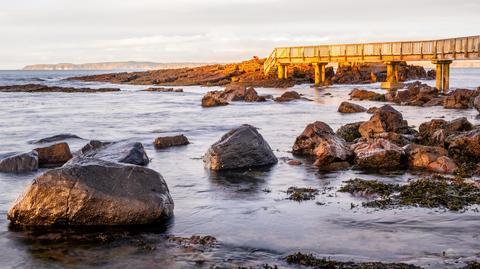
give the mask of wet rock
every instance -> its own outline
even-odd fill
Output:
[[[8,219],[15,225],[38,226],[61,225],[128,225],[153,223],[173,215],[173,201],[169,193],[167,185],[161,175],[153,170],[139,166],[127,165],[91,158],[82,158],[73,163],[48,171],[36,178],[8,212]]]
[[[218,141],[211,146],[203,158],[206,167],[212,170],[223,170],[247,168],[261,166],[271,165],[277,163],[278,161],[268,144],[257,130],[256,128],[250,125],[243,125],[228,132]]]
[[[221,97],[221,92],[219,91],[210,91],[202,98],[201,103],[202,107],[207,107],[224,106],[229,104],[226,100]]]
[[[476,92],[471,90],[465,89],[457,89],[448,95],[444,100],[444,108],[451,109],[467,109],[473,107],[473,104],[475,96],[476,96]]]
[[[244,97],[244,101],[247,102],[262,102],[266,101],[266,98],[263,96],[259,96],[255,89],[251,87],[250,87],[246,89]]]
[[[183,92],[183,89],[179,88],[171,88],[155,87],[152,87],[148,88],[141,91],[154,92]]]
[[[318,121],[306,126],[305,130],[303,131],[301,135],[297,137],[292,149],[294,154],[315,157],[316,159],[315,166],[324,166],[333,162],[347,161],[351,158],[352,153],[346,141],[342,138],[336,135],[328,125],[322,122]]]
[[[298,92],[294,91],[285,91],[281,96],[274,99],[274,101],[279,102],[287,102],[300,99],[302,98],[300,94]]]
[[[149,159],[142,144],[138,142],[127,141],[111,142],[103,142],[96,140],[92,140],[86,145],[77,153],[75,154],[75,158],[70,161],[75,162],[79,158],[83,158],[85,157],[101,159],[106,161],[124,163],[138,165],[146,165],[149,163]]]
[[[67,162],[73,157],[70,151],[69,145],[63,141],[62,143],[54,144],[47,147],[37,148],[33,149],[38,153],[38,158],[39,166],[44,167],[53,167],[60,166]]]
[[[181,134],[181,135],[163,137],[159,137],[155,139],[154,144],[155,148],[160,149],[176,146],[188,145],[189,141],[185,135]]]
[[[303,164],[301,161],[297,160],[289,160],[287,163],[287,164],[295,166],[298,166]]]
[[[64,133],[66,134],[60,134],[44,138],[37,140],[32,141],[29,143],[36,144],[49,143],[61,141],[71,139],[82,139],[82,138],[74,134]]]
[[[168,239],[171,243],[172,242],[182,245],[184,247],[190,247],[193,245],[200,245],[205,246],[212,247],[218,244],[218,240],[214,237],[209,235],[203,236],[198,235],[194,235],[190,237],[188,237],[169,236]]]
[[[382,94],[377,93],[375,92],[362,89],[354,88],[349,94],[352,100],[353,99],[363,100],[378,101],[383,101],[385,100],[385,96]]]
[[[34,171],[38,169],[38,157],[36,152],[30,152],[28,153],[24,153],[18,154],[4,158],[4,159],[0,160],[0,172],[9,173],[21,173]]]
[[[441,147],[431,147],[412,144],[405,147],[405,151],[408,157],[408,164],[409,168],[416,169],[423,169],[428,170],[434,172],[442,173],[453,174],[458,168],[455,162],[446,156],[447,153],[445,149]]]
[[[370,140],[360,142],[355,144],[351,147],[354,153],[355,157],[355,163],[359,168],[366,169],[388,168],[397,169],[403,167],[403,162],[405,154],[404,150],[400,147],[394,144],[387,140],[383,139],[368,139]]]
[[[343,113],[356,113],[363,112],[367,111],[367,109],[360,105],[348,102],[342,102],[339,107],[338,110],[338,112]]]
[[[409,132],[407,121],[403,120],[402,114],[389,105],[384,105],[377,110],[370,119],[370,120],[365,122],[360,125],[359,130],[360,134],[365,138],[372,137],[376,134],[388,132],[403,133]]]
[[[408,135],[400,134],[393,132],[386,132],[382,133],[374,134],[372,138],[378,138],[385,139],[401,147],[405,146],[413,142],[415,138],[413,135]]]
[[[352,142],[361,137],[359,130],[360,125],[365,122],[360,122],[351,123],[341,126],[336,132],[336,134],[342,138],[347,142]]]
[[[419,127],[419,139],[423,144],[430,145],[436,145],[443,146],[447,137],[458,132],[469,131],[473,129],[473,125],[468,121],[466,117],[462,117],[450,121],[446,121],[442,119],[434,119],[428,122],[422,123]]]
[[[227,87],[222,91],[212,91],[207,93],[202,99],[202,106],[205,107],[220,106],[227,105],[229,102],[234,101],[257,102],[262,102],[266,101],[266,98],[262,96],[259,96],[255,89],[251,87],[247,88],[242,85],[233,84]]]
[[[474,130],[456,135],[447,140],[449,154],[456,160],[463,162],[480,163],[480,129],[476,129]]]
[[[117,88],[101,88],[97,89],[87,88],[60,87],[56,86],[49,86],[37,84],[27,84],[25,85],[18,85],[0,86],[0,92],[23,92],[36,93],[41,92],[50,93],[54,92],[71,93],[96,93],[113,92],[117,92],[121,90]]]

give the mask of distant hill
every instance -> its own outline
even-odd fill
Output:
[[[129,61],[127,62],[102,62],[96,63],[74,64],[70,63],[48,64],[40,64],[28,65],[22,68],[22,70],[89,70],[143,70],[166,69],[178,68],[191,67],[196,67],[206,65],[205,63],[166,63],[144,62]]]

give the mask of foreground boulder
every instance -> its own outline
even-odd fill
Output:
[[[33,152],[17,154],[12,156],[7,157],[1,160],[0,161],[0,172],[9,173],[21,173],[34,171],[38,169],[38,155],[34,150]]]
[[[264,139],[258,132],[256,128],[250,125],[243,125],[228,132],[218,141],[211,146],[203,158],[206,167],[212,170],[220,170],[237,169],[262,166],[271,165],[277,163],[278,161],[267,142]]]
[[[138,166],[120,164],[92,158],[83,158],[59,168],[48,171],[35,179],[9,211],[7,216],[13,225],[38,226],[63,225],[128,225],[153,223],[173,215],[174,205],[167,186],[161,175],[153,170]]]
[[[445,155],[447,154],[445,149],[441,147],[433,147],[411,144],[405,147],[405,151],[408,157],[408,164],[409,168],[414,169],[423,169],[428,170],[434,172],[442,173],[453,174],[458,168],[455,162]]]
[[[402,114],[389,105],[384,105],[375,111],[370,120],[363,123],[359,126],[359,131],[362,136],[366,138],[375,137],[376,134],[392,132],[397,133],[408,133],[409,129],[408,126],[407,121],[403,120]]]
[[[367,110],[367,109],[360,105],[348,102],[342,102],[339,107],[338,110],[338,112],[343,113],[355,113],[366,112]]]
[[[371,91],[355,88],[349,93],[351,99],[363,100],[378,101],[385,101],[385,95],[381,94]]]
[[[403,167],[403,163],[405,154],[404,150],[400,147],[396,145],[385,139],[368,139],[355,144],[351,146],[352,150],[354,151],[355,157],[355,163],[359,168],[366,169],[375,169],[380,168],[397,169]]]
[[[444,108],[451,109],[467,109],[473,107],[474,98],[475,98],[477,94],[476,91],[474,91],[466,89],[456,89],[449,95],[444,99]]]
[[[68,143],[63,142],[63,143],[54,144],[50,146],[46,147],[38,148],[34,149],[38,154],[38,161],[40,166],[47,167],[51,167],[60,166],[69,161],[72,157]]]
[[[328,125],[323,122],[317,121],[306,126],[305,130],[303,131],[301,135],[297,137],[292,149],[294,154],[298,155],[311,156],[316,158],[315,165],[320,167],[329,165],[332,163],[348,161],[352,156],[352,152],[344,139],[336,135],[332,129]]]
[[[95,140],[92,140],[79,151],[76,155],[76,159],[85,157],[101,159],[106,161],[124,163],[139,165],[146,165],[149,163],[149,159],[142,144],[138,142],[127,141],[113,142],[103,142]]]
[[[155,148],[160,149],[176,146],[187,145],[189,144],[189,141],[186,136],[182,134],[182,135],[171,136],[163,137],[159,137],[155,139],[154,144]]]

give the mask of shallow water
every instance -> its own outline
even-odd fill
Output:
[[[112,85],[121,88],[122,92],[91,94],[40,93],[36,94],[16,93],[0,93],[0,155],[31,150],[34,146],[29,141],[61,133],[73,133],[87,140],[68,140],[74,151],[84,145],[88,139],[111,140],[130,139],[142,142],[152,160],[149,167],[160,172],[166,180],[175,203],[175,218],[163,227],[137,227],[115,231],[107,230],[115,238],[103,243],[75,240],[67,233],[63,240],[48,241],[38,234],[10,229],[6,217],[8,209],[34,177],[42,172],[23,175],[0,174],[0,268],[7,268],[122,268],[209,268],[213,265],[222,266],[268,263],[282,265],[280,258],[295,251],[304,251],[341,260],[399,262],[412,263],[430,268],[457,267],[467,260],[480,259],[480,212],[471,210],[461,213],[435,209],[408,208],[389,210],[375,210],[356,207],[352,209],[351,204],[360,204],[364,199],[334,191],[346,180],[356,177],[402,183],[418,175],[403,173],[397,175],[363,174],[358,171],[345,171],[330,173],[320,173],[308,162],[301,166],[291,166],[282,161],[271,168],[243,173],[211,173],[204,169],[201,157],[210,145],[231,128],[247,123],[256,126],[275,151],[276,157],[291,157],[290,151],[294,141],[308,123],[318,120],[326,122],[335,130],[343,124],[368,119],[371,115],[364,113],[342,115],[336,112],[340,102],[346,100],[353,85],[336,86],[322,90],[312,90],[308,84],[294,87],[314,102],[301,101],[282,104],[271,102],[251,104],[236,103],[223,107],[205,109],[200,106],[200,100],[204,92],[218,88],[183,87],[184,93],[157,93],[137,91],[148,86]],[[112,87],[111,84],[68,82],[59,79],[93,72],[42,72],[0,71],[0,85],[27,83],[82,87]],[[480,124],[474,110],[447,110],[440,108],[396,107],[410,124],[416,126],[433,118],[442,117],[449,119],[465,116],[473,123]],[[163,237],[168,234],[188,237],[195,234],[216,236],[220,243],[220,247],[198,252],[170,246]],[[480,87],[480,69],[452,69],[451,87]],[[299,203],[287,200],[285,191],[291,186],[320,188],[327,191],[314,200]],[[155,150],[152,143],[157,136],[179,134],[184,133],[193,144],[183,147]],[[262,94],[281,95],[282,89],[256,89]],[[375,102],[356,102],[366,107],[383,105]],[[357,86],[379,91],[378,84]],[[93,235],[106,231],[73,232]],[[145,244],[157,247],[153,249],[141,248]]]

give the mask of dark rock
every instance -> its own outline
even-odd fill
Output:
[[[352,155],[352,153],[346,141],[342,138],[336,135],[328,125],[322,122],[318,121],[306,126],[305,130],[303,131],[301,135],[297,137],[292,149],[294,154],[315,157],[316,159],[315,166],[325,166],[333,162],[348,161]]]
[[[39,166],[44,167],[51,167],[60,166],[67,162],[73,157],[70,151],[68,144],[64,142],[56,144],[46,147],[38,148],[34,149],[38,154],[38,158]]]
[[[221,92],[219,91],[210,91],[204,96],[203,97],[201,103],[202,107],[207,107],[224,106],[229,104],[228,102],[221,97]]]
[[[354,88],[349,94],[352,100],[353,99],[363,100],[378,101],[384,101],[385,99],[385,95],[381,94],[375,92],[362,89],[360,89]]]
[[[448,95],[444,100],[444,108],[451,109],[467,109],[473,107],[473,104],[475,96],[476,96],[476,92],[471,90],[465,89],[457,89]]]
[[[366,112],[369,114],[374,114],[378,109],[378,107],[370,107]]]
[[[474,130],[450,137],[447,141],[449,154],[456,160],[463,162],[480,163],[480,129],[474,129]]]
[[[244,101],[247,102],[262,102],[266,101],[266,98],[262,96],[259,96],[255,89],[251,87],[250,87],[246,89],[244,97]]]
[[[370,120],[365,122],[360,125],[359,131],[364,138],[372,137],[376,134],[388,132],[403,133],[407,133],[409,130],[407,123],[403,118],[402,114],[389,105],[384,105],[377,110],[370,119]]]
[[[34,144],[49,143],[61,141],[71,139],[82,139],[82,138],[74,134],[70,134],[66,133],[67,134],[60,134],[44,138],[37,140],[31,141],[30,143]]]
[[[480,95],[476,97],[475,96],[474,103],[474,105],[473,103],[475,109],[480,113]]]
[[[377,169],[381,168],[398,169],[403,167],[403,161],[405,153],[403,149],[387,140],[383,139],[369,139],[352,145],[352,149],[355,155],[355,162],[358,167],[364,169]]]
[[[365,122],[361,121],[363,122],[357,122],[344,125],[339,128],[336,132],[336,134],[348,142],[352,142],[361,137],[361,135],[358,129],[359,129],[360,125]]]
[[[166,184],[161,175],[153,170],[138,166],[120,164],[92,158],[82,158],[73,163],[69,163],[62,167],[48,171],[36,178],[8,212],[8,218],[14,225],[37,226],[62,225],[123,225],[148,224],[156,222],[173,215],[173,202]]]
[[[203,159],[206,167],[212,170],[222,170],[248,168],[253,167],[271,165],[277,163],[278,161],[267,142],[264,139],[258,132],[256,128],[250,125],[243,125],[240,127],[232,130],[227,133],[218,141],[211,146],[205,155]]]
[[[367,109],[360,105],[348,102],[342,102],[339,107],[338,110],[338,112],[343,113],[356,113],[363,112],[367,111]]]
[[[289,160],[287,163],[287,164],[295,166],[298,166],[303,164],[301,161],[297,160]]]
[[[298,92],[294,91],[285,91],[281,96],[274,99],[274,101],[279,102],[287,102],[300,99],[302,98],[300,94]]]
[[[464,117],[458,118],[451,121],[446,121],[442,119],[434,119],[429,122],[422,123],[419,127],[419,139],[423,144],[430,145],[436,145],[443,146],[447,137],[453,134],[460,132],[469,131],[473,129],[473,125]]]
[[[99,159],[111,162],[115,162],[132,164],[137,165],[146,165],[149,163],[149,159],[146,153],[142,144],[138,142],[125,141],[115,142],[103,142],[96,140],[92,140],[80,150],[70,162],[74,162],[79,158],[84,158],[86,157]]]
[[[182,134],[182,135],[171,136],[163,137],[159,137],[155,139],[154,144],[155,148],[160,149],[166,148],[174,146],[188,145],[189,141],[186,136]]]
[[[30,152],[28,153],[24,153],[18,154],[4,158],[4,159],[0,160],[0,172],[11,173],[21,173],[34,171],[38,169],[38,157],[36,152]]]
[[[20,85],[0,86],[0,92],[26,92],[33,93],[44,92],[49,93],[53,92],[72,93],[94,93],[113,92],[117,92],[121,90],[117,88],[101,88],[97,89],[87,88],[60,87],[56,86],[49,86],[37,84],[27,84],[25,85]]]

